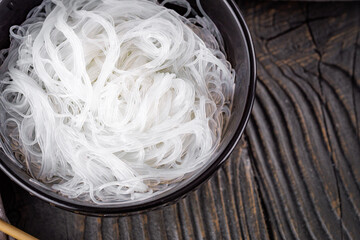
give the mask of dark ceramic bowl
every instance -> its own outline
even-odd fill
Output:
[[[88,215],[105,216],[125,215],[155,208],[174,202],[196,188],[202,183],[206,181],[226,160],[234,149],[242,134],[248,121],[251,111],[255,95],[256,75],[256,65],[254,51],[250,34],[243,17],[236,5],[232,0],[207,0],[203,7],[205,11],[218,27],[224,39],[227,56],[236,72],[236,83],[233,107],[233,113],[227,130],[224,135],[222,142],[217,151],[209,162],[189,178],[179,183],[174,187],[169,190],[150,198],[144,200],[140,200],[107,206],[101,206],[88,202],[82,202],[59,195],[42,187],[30,180],[29,175],[15,165],[0,151],[0,168],[9,177],[27,191],[52,205],[71,211]],[[16,24],[20,24],[25,18],[28,11],[39,3],[39,1],[4,0],[0,2],[0,49],[8,47],[9,43],[8,31],[10,26]],[[188,1],[194,5],[195,1]]]

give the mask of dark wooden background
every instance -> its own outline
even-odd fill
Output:
[[[360,47],[360,3],[354,2],[343,3],[269,2],[238,1],[251,31],[257,53],[258,73],[257,96],[252,115],[245,134],[227,163],[206,183],[198,190],[176,204],[144,214],[118,218],[96,218],[73,214],[53,207],[27,194],[1,174],[1,192],[8,217],[11,223],[41,239],[256,239],[332,239],[337,240],[360,239]]]

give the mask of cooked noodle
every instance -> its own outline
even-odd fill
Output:
[[[167,184],[183,180],[185,175],[199,169],[208,161],[220,143],[222,132],[229,118],[234,85],[234,72],[225,57],[221,37],[214,24],[205,16],[188,19],[154,1],[138,0],[104,0],[100,1],[82,0],[46,1],[30,12],[26,21],[20,26],[13,26],[10,31],[11,47],[0,54],[0,63],[3,62],[0,71],[0,127],[3,149],[10,158],[24,166],[32,177],[46,184],[63,195],[100,204],[110,204],[135,199],[143,199],[167,188]],[[166,1],[186,8],[186,17],[195,13],[185,1]]]

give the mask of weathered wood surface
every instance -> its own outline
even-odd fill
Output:
[[[273,239],[360,239],[360,49],[360,3],[273,3],[267,2],[253,3],[242,1],[240,5],[252,33],[258,60],[258,76],[257,97],[252,116],[244,137],[226,164],[206,183],[198,190],[174,205],[143,214],[118,218],[95,218],[73,214],[50,206],[24,192],[1,175],[1,191],[8,217],[13,224],[42,239]]]

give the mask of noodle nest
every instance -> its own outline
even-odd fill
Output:
[[[11,39],[10,49],[1,50],[0,59],[0,127],[2,148],[13,161],[28,171],[30,175],[44,186],[68,197],[101,204],[109,204],[147,198],[166,190],[172,184],[180,181],[210,160],[221,140],[221,136],[230,116],[235,74],[225,56],[221,37],[215,26],[206,15],[199,17],[186,1],[165,1],[161,3],[143,0],[105,0],[97,1],[81,0],[45,1],[30,12],[25,22],[20,26],[13,26],[10,31]],[[187,11],[183,16],[163,6],[169,2],[183,8]]]

